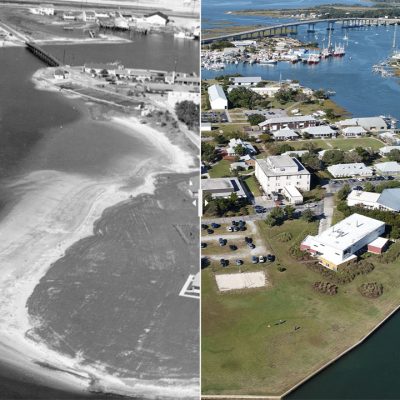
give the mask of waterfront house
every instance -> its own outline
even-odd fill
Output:
[[[163,13],[161,12],[154,12],[144,16],[144,21],[149,24],[155,26],[166,26],[169,21],[169,17]]]
[[[270,118],[257,125],[265,131],[269,131],[274,132],[286,128],[295,129],[293,130],[312,127],[317,125],[317,120],[313,116],[307,115],[309,116],[294,116],[278,117]]]
[[[338,122],[337,125],[342,129],[349,127],[359,126],[363,127],[366,131],[371,132],[380,132],[384,131],[388,129],[388,123],[384,118],[380,117],[366,117],[364,118],[352,118],[343,120]]]
[[[271,156],[264,159],[255,159],[255,176],[266,194],[272,194],[273,192],[282,193],[286,186],[291,186],[303,191],[309,191],[310,189],[311,174],[298,159],[285,155],[278,156]]]
[[[228,109],[228,101],[224,92],[221,86],[216,84],[211,86],[208,89],[208,94],[211,107],[211,109],[215,110],[219,110]]]
[[[346,163],[342,164],[330,165],[327,169],[331,175],[335,178],[349,177],[360,176],[372,176],[373,172],[372,168],[368,167],[363,163]]]
[[[346,264],[357,259],[357,254],[365,250],[369,244],[371,244],[385,232],[385,223],[381,221],[355,213],[319,234],[315,236],[308,235],[300,245],[300,249],[309,253],[318,258],[320,264],[332,270],[336,271],[339,266]]]
[[[251,86],[255,86],[259,83],[262,82],[262,78],[259,76],[255,77],[231,77],[230,80],[231,84],[236,87],[239,86],[243,86],[247,87]]]

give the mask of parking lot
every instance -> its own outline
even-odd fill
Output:
[[[363,190],[363,186],[366,182],[370,182],[371,184],[376,185],[385,182],[395,180],[394,176],[373,176],[369,177],[360,177],[356,178],[338,179],[333,179],[329,181],[330,186],[334,192],[340,189],[343,185],[348,184],[351,188],[359,190]]]
[[[204,123],[216,123],[214,124],[221,123],[227,123],[228,121],[228,117],[225,111],[217,112],[213,111],[209,111],[207,112],[202,112],[201,115],[201,122]]]
[[[269,264],[275,261],[275,257],[271,253],[258,233],[257,227],[254,221],[244,221],[236,220],[232,219],[231,223],[217,224],[202,224],[202,231],[201,245],[202,249],[202,257],[205,258],[215,266],[219,266],[223,268],[233,268],[237,269],[242,266],[246,266],[260,264]],[[236,222],[233,225],[232,221]]]

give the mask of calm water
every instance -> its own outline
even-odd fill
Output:
[[[229,65],[222,71],[203,71],[201,76],[205,78],[223,74],[238,73],[275,80],[284,79],[297,79],[305,86],[335,90],[337,94],[333,99],[356,116],[368,116],[388,114],[400,119],[400,88],[399,79],[393,78],[385,79],[371,72],[372,65],[385,59],[391,52],[394,28],[374,27],[348,31],[347,55],[344,59],[325,61],[316,66],[296,65],[281,63],[274,67],[265,66]],[[400,386],[398,378],[400,371],[400,350],[398,344],[398,333],[400,329],[400,313],[396,315],[382,327],[366,342],[296,390],[288,398],[297,399],[400,399]],[[312,0],[275,2],[262,2],[254,1],[227,3],[219,3],[213,0],[204,0],[203,5],[203,15],[206,20],[205,27],[213,27],[218,22],[247,25],[256,23],[273,24],[279,21],[257,17],[241,17],[224,14],[227,10],[251,8],[288,8],[321,4],[326,2]],[[299,38],[322,43],[327,40],[326,26],[320,25],[315,35],[308,35],[303,28],[299,33]],[[333,42],[343,42],[344,33],[339,24],[333,34]],[[355,3],[353,0],[345,3]]]

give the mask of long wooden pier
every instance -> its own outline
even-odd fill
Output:
[[[61,66],[64,64],[62,62],[48,52],[43,49],[33,42],[25,42],[26,46],[27,49],[38,58],[51,67],[56,67]]]

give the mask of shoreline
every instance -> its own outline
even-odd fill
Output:
[[[110,392],[128,395],[136,395],[178,397],[190,397],[198,390],[196,382],[173,380],[146,381],[133,378],[121,378],[108,374],[101,365],[90,366],[81,364],[82,359],[72,358],[51,349],[42,341],[37,342],[26,337],[24,332],[29,332],[34,325],[27,312],[26,302],[40,280],[57,260],[61,258],[72,245],[81,239],[93,234],[94,225],[108,207],[113,207],[134,197],[147,194],[154,195],[157,185],[157,177],[164,173],[177,173],[181,174],[193,172],[193,168],[187,166],[194,163],[194,157],[171,141],[165,132],[158,132],[152,127],[143,125],[135,118],[122,115],[118,117],[113,116],[106,123],[116,123],[126,134],[130,133],[157,145],[159,150],[173,157],[167,168],[155,165],[156,160],[141,185],[133,190],[125,190],[120,179],[109,178],[99,182],[94,182],[80,176],[52,171],[35,171],[18,180],[15,184],[31,186],[34,184],[36,197],[32,198],[31,191],[19,201],[1,223],[1,233],[5,236],[0,253],[6,259],[3,280],[0,284],[6,299],[0,299],[0,306],[3,310],[4,320],[0,319],[0,324],[11,324],[11,328],[2,329],[4,335],[0,342],[0,348],[9,349],[9,363],[18,368],[26,369],[38,376],[49,376],[49,368],[39,368],[37,363],[41,362],[59,370],[51,373],[51,382],[60,380],[72,388],[87,393],[94,389],[100,392]],[[148,171],[149,161],[144,159],[131,173],[141,177],[143,171]],[[46,85],[36,88],[40,90],[58,91]],[[18,248],[24,248],[27,253],[22,255]],[[4,234],[8,224],[9,233]],[[15,225],[22,227],[16,231]],[[151,142],[156,138],[156,143]]]

